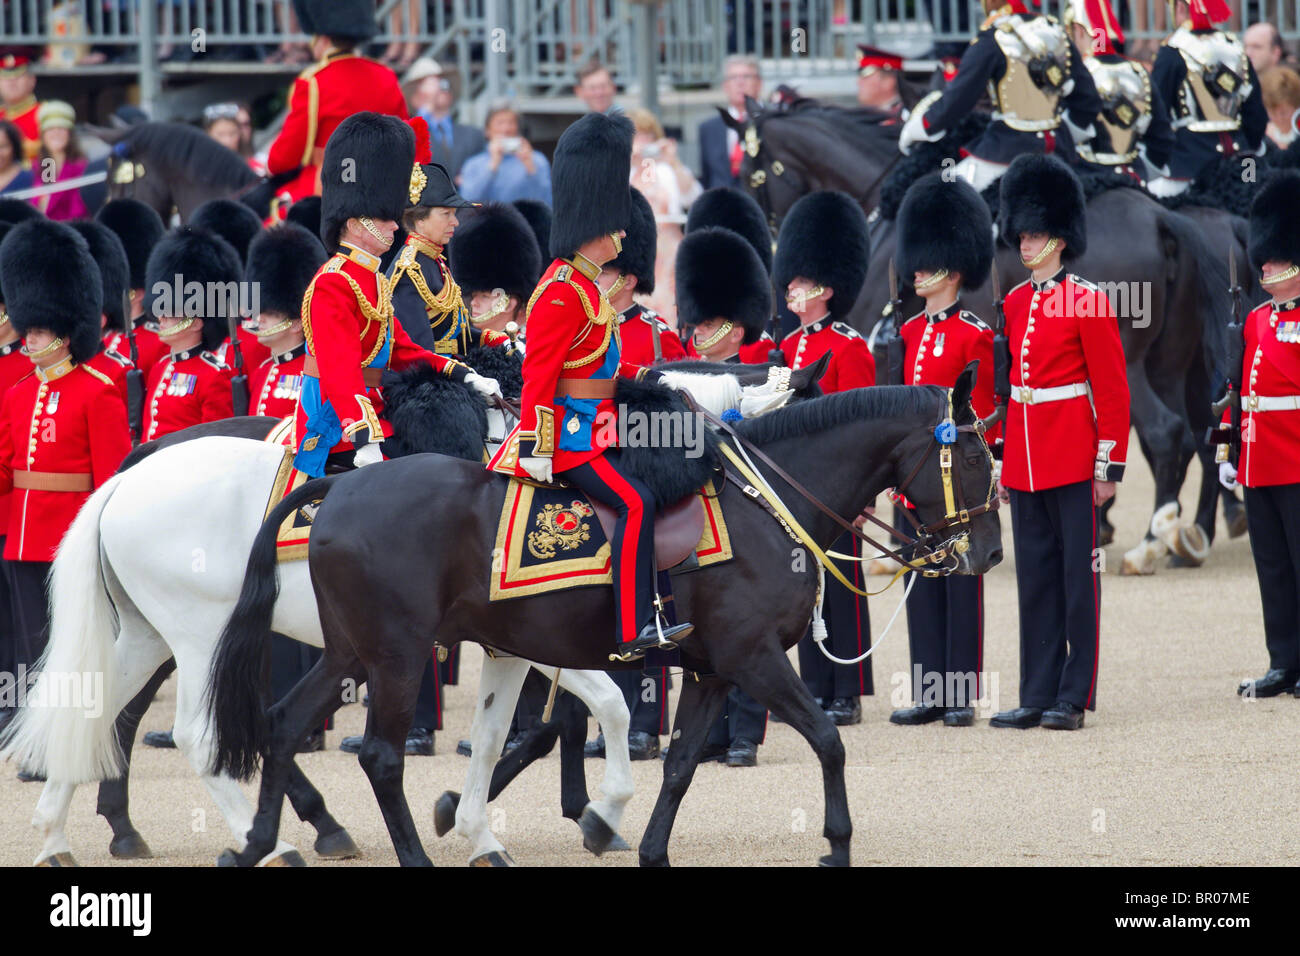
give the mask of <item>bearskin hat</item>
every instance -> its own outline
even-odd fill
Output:
[[[747,193],[727,187],[715,187],[704,192],[692,203],[688,212],[685,228],[686,233],[708,226],[720,226],[730,229],[745,238],[755,250],[768,273],[772,271],[772,238],[763,213],[756,200]]]
[[[631,214],[625,237],[622,241],[622,253],[605,267],[637,278],[636,293],[653,294],[655,283],[655,270],[658,236],[654,213],[644,195],[635,188],[631,188]]]
[[[285,217],[286,221],[297,224],[308,230],[315,237],[319,238],[321,234],[321,197],[312,195],[301,199],[291,205]]]
[[[745,330],[744,344],[751,344],[759,340],[772,315],[772,293],[770,279],[754,249],[743,237],[723,227],[704,227],[687,234],[678,248],[675,265],[678,323],[684,326],[693,326],[710,319],[721,317],[741,325]]]
[[[846,194],[836,191],[819,191],[805,195],[793,205],[783,221],[778,238],[773,267],[773,277],[776,288],[783,295],[792,279],[801,277],[832,289],[834,293],[828,303],[829,313],[834,319],[842,319],[853,306],[867,276],[870,249],[867,219],[858,204]]]
[[[45,218],[42,212],[33,205],[25,200],[6,197],[0,197],[0,221],[6,221],[15,224],[33,219],[40,219]]]
[[[1256,270],[1261,270],[1266,262],[1273,261],[1300,264],[1300,188],[1300,174],[1292,170],[1274,174],[1259,191],[1250,208],[1249,225],[1249,257]]]
[[[302,30],[308,34],[361,42],[369,39],[377,33],[376,8],[372,0],[294,0],[293,5]]]
[[[15,224],[0,219],[0,243],[2,243],[8,232],[12,230]],[[0,306],[3,306],[5,301],[3,287],[3,274],[0,272]]]
[[[448,258],[453,277],[467,298],[473,293],[501,289],[526,304],[543,272],[542,256],[531,229],[521,213],[510,204],[488,203],[477,209],[466,212],[448,247]]]
[[[234,248],[214,232],[195,226],[181,226],[169,231],[151,252],[147,266],[144,311],[157,319],[164,315],[182,313],[186,317],[203,319],[203,348],[214,352],[228,335],[228,315],[204,315],[209,299],[220,302],[224,308],[231,303],[221,290],[237,290],[243,274],[243,267]],[[203,286],[202,302],[191,302],[185,288],[196,282]],[[182,286],[176,289],[177,275]]]
[[[102,207],[95,216],[95,220],[113,231],[122,242],[130,268],[130,288],[135,289],[144,289],[147,263],[151,251],[166,231],[160,216],[153,208],[138,200],[125,198],[111,200]]]
[[[262,221],[251,207],[232,199],[218,198],[202,203],[192,214],[189,220],[190,225],[211,230],[231,244],[240,256],[242,263],[247,264],[249,245],[262,230]]]
[[[41,217],[14,226],[0,244],[0,273],[4,279],[6,308],[15,331],[24,336],[32,328],[46,329],[68,341],[71,355],[75,362],[84,362],[99,352],[101,341],[101,315],[103,311],[103,286],[95,260],[84,238],[70,227]]]
[[[328,252],[336,251],[343,226],[350,217],[363,217],[400,222],[407,204],[415,151],[415,136],[410,126],[398,118],[367,111],[353,114],[341,122],[327,142],[321,167],[322,194],[321,237]]]
[[[1042,154],[1023,154],[1014,160],[1000,181],[999,232],[1014,248],[1021,234],[1045,233],[1066,243],[1063,259],[1068,261],[1085,253],[1087,246],[1087,228],[1083,187],[1078,178],[1064,162],[1053,156]]]
[[[550,246],[550,236],[553,214],[550,206],[541,200],[525,199],[518,199],[512,203],[525,218],[533,232],[543,259],[543,270],[552,258],[549,252]]]
[[[328,258],[318,238],[299,225],[287,222],[260,233],[250,243],[244,278],[257,293],[261,311],[283,313],[293,320],[300,317],[303,296],[314,275]]]
[[[590,112],[568,127],[558,140],[552,164],[553,219],[549,251],[552,258],[570,257],[584,244],[603,235],[627,229],[632,218],[629,180],[633,126],[626,116]]]
[[[109,330],[125,331],[126,314],[122,298],[130,289],[129,267],[125,251],[120,240],[112,230],[102,224],[90,221],[77,221],[70,224],[86,241],[99,270],[103,288],[102,306]]]
[[[904,281],[911,283],[913,274],[918,271],[937,272],[944,269],[961,274],[963,288],[971,290],[981,287],[989,273],[994,251],[991,214],[987,204],[969,183],[959,177],[947,182],[941,173],[933,173],[916,181],[907,191],[897,217],[897,259],[899,272]]]

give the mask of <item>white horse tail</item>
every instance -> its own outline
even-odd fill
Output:
[[[86,501],[64,537],[57,552],[48,586],[52,613],[49,642],[35,668],[39,673],[27,693],[25,702],[0,739],[0,757],[13,760],[30,771],[43,773],[52,783],[77,784],[120,777],[122,756],[115,731],[117,712],[114,708],[117,667],[114,650],[118,618],[105,586],[101,564],[100,517],[122,478],[121,472],[108,480]]]

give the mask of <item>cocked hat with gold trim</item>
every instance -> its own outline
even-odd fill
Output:
[[[463,198],[458,192],[447,169],[440,164],[432,162],[430,138],[427,122],[420,116],[409,120],[415,139],[415,156],[408,193],[408,206],[465,208],[479,205]]]

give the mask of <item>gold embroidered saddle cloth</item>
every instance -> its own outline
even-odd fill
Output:
[[[611,549],[608,541],[617,519],[612,509],[588,501],[576,488],[532,482],[526,479],[510,478],[499,522],[491,572],[490,599],[495,601],[582,586],[612,585]],[[656,515],[654,527],[656,557],[659,570],[667,570],[693,557],[701,567],[732,559],[733,553],[713,483]]]
[[[296,450],[292,445],[293,431],[293,418],[287,418],[277,426],[264,441],[283,446],[284,454],[270,490],[263,519],[286,497],[305,483],[310,477],[293,467]],[[313,516],[322,499],[314,499],[285,518],[277,533],[277,562],[306,559]],[[284,431],[287,422],[287,440]]]

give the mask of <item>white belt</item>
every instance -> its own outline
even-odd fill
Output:
[[[1300,395],[1276,396],[1249,395],[1242,398],[1242,405],[1243,411],[1258,412],[1285,410],[1300,410]]]
[[[1012,400],[1024,405],[1047,403],[1085,396],[1089,394],[1087,383],[1076,383],[1067,385],[1045,388],[1032,388],[1021,386],[1012,386]]]

